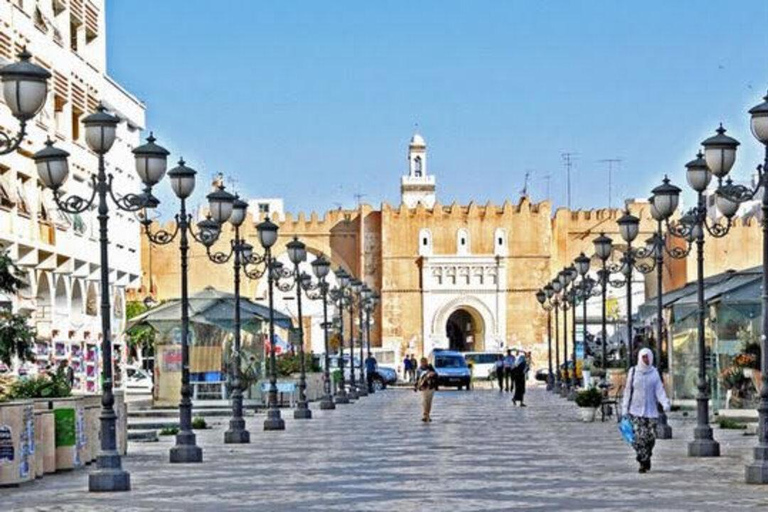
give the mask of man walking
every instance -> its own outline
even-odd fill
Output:
[[[527,361],[523,352],[517,350],[515,364],[513,371],[514,379],[514,393],[512,401],[513,405],[518,405],[518,401],[521,407],[527,407],[524,403],[525,385],[527,370]]]
[[[377,361],[369,351],[367,358],[365,360],[365,370],[368,389],[369,393],[374,393],[373,386],[374,378],[376,374],[377,366]]]
[[[414,354],[411,354],[410,359],[411,377],[411,381],[415,382],[416,380],[416,375],[418,367],[418,364]]]
[[[513,375],[513,369],[515,365],[515,358],[512,354],[512,350],[508,348],[506,357],[504,358],[503,365],[505,380],[505,391],[510,392],[514,386]]]
[[[503,354],[499,354],[495,363],[495,371],[496,377],[500,392],[504,392],[504,358]]]
[[[433,396],[438,387],[438,376],[433,366],[429,364],[427,358],[422,357],[420,363],[419,372],[419,376],[414,387],[414,391],[421,391],[422,395],[422,422],[431,422],[431,412]]]
[[[406,354],[406,355],[403,361],[403,375],[406,382],[410,383],[411,381],[411,361],[409,355]]]

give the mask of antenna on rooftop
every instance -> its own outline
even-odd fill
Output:
[[[621,158],[611,158],[599,160],[599,162],[604,163],[608,163],[608,208],[611,209],[612,207],[612,186],[613,165],[616,164],[620,167],[622,160]]]

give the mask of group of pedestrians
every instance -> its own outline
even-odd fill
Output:
[[[524,402],[525,388],[525,384],[528,367],[528,363],[524,353],[517,349],[513,352],[510,348],[505,356],[499,355],[495,365],[495,372],[500,392],[513,392],[513,397],[512,401],[513,405],[518,405],[522,407],[526,407]]]
[[[410,354],[405,357],[403,361],[403,371],[406,382],[411,383],[417,381],[417,372],[419,368],[419,364],[413,354]]]

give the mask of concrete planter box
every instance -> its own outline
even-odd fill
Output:
[[[34,406],[32,401],[17,401],[0,404],[0,486],[15,486],[34,479],[36,475],[35,430]]]
[[[53,411],[47,410],[35,410],[35,433],[36,447],[35,451],[36,459],[36,477],[39,478],[48,473],[54,473],[56,469],[55,436],[55,421]]]

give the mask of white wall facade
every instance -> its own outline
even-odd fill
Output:
[[[55,141],[56,146],[69,152],[70,176],[63,191],[90,197],[91,179],[97,171],[97,156],[85,145],[82,118],[92,113],[100,102],[123,120],[118,127],[116,143],[106,157],[107,172],[114,176],[114,189],[117,193],[140,192],[140,181],[135,174],[132,149],[141,144],[141,131],[145,122],[145,106],[106,74],[106,38],[103,0],[72,0],[20,1],[0,0],[0,64],[17,61],[16,55],[24,46],[32,53],[34,62],[50,70],[49,93],[44,110],[28,124],[28,135],[18,151],[0,158],[0,247],[9,253],[25,274],[28,285],[11,303],[15,310],[29,313],[38,330],[37,363],[31,370],[68,359],[76,369],[76,391],[98,391],[101,333],[100,306],[100,258],[96,212],[92,210],[79,215],[64,214],[55,206],[50,192],[41,187],[31,155],[42,148],[47,137]],[[125,322],[125,289],[139,286],[141,271],[139,224],[134,214],[120,212],[110,205],[109,276],[113,342],[120,358],[124,359],[126,352],[121,338]],[[19,123],[0,99],[0,128],[15,135]]]

